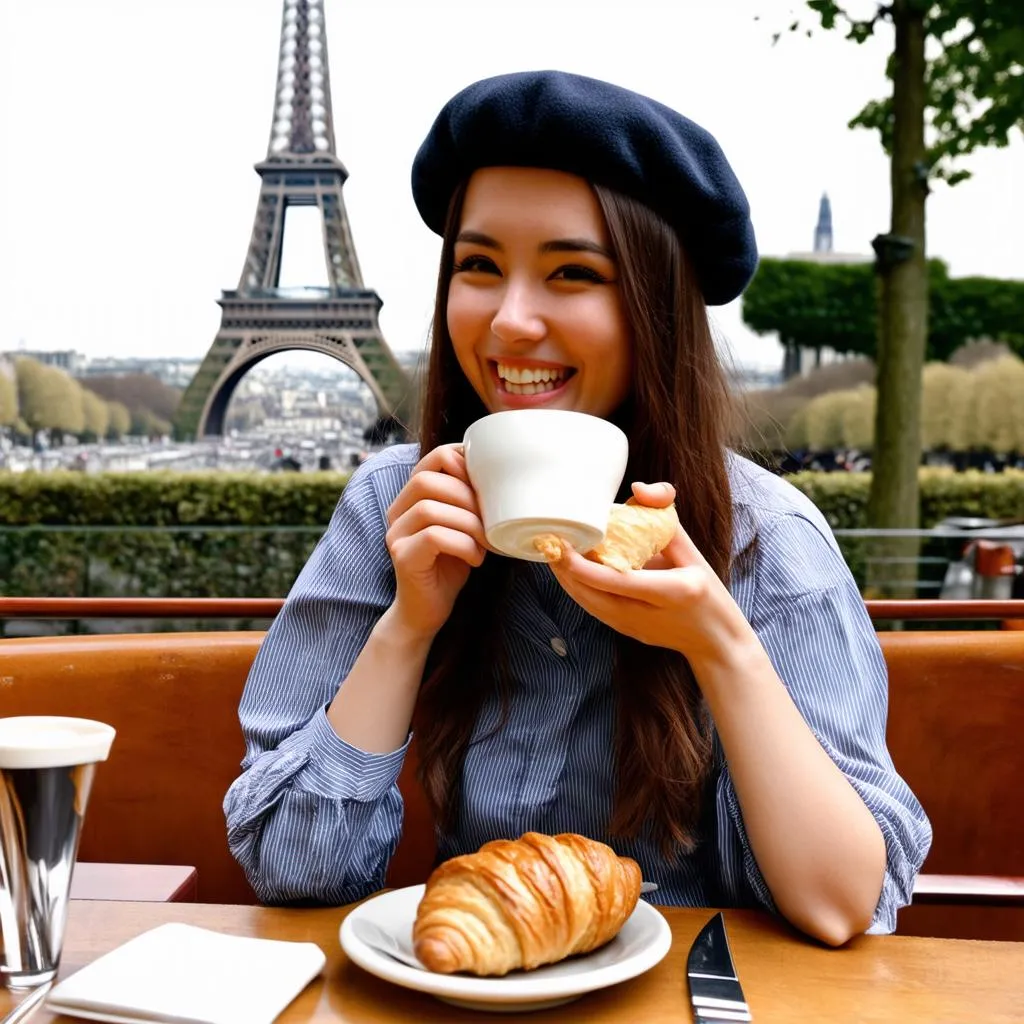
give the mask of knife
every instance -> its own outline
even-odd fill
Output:
[[[720,912],[704,926],[691,947],[687,962],[687,974],[691,1001],[696,1024],[711,1024],[728,1021],[751,1022],[752,1018],[734,967],[728,943],[723,914]]]

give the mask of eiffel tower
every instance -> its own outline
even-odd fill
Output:
[[[376,292],[364,286],[342,194],[348,173],[335,151],[323,0],[284,0],[274,115],[266,159],[255,166],[262,182],[249,248],[236,290],[221,292],[222,321],[214,342],[185,392],[176,415],[175,434],[180,440],[222,434],[228,403],[241,378],[257,363],[273,353],[291,350],[320,351],[348,365],[370,387],[378,406],[377,436],[402,434],[401,424],[409,422],[414,401],[412,380],[395,359],[380,331],[377,315],[382,304]],[[317,206],[322,216],[322,237],[328,277],[328,287],[291,289],[279,286],[286,209],[299,206]]]

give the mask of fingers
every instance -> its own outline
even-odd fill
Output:
[[[577,598],[572,589],[582,587],[619,598],[627,598],[657,606],[684,600],[696,600],[704,596],[712,582],[705,565],[692,563],[656,571],[645,570],[621,572],[584,558],[575,551],[570,551],[558,562],[549,564],[565,590]]]
[[[635,481],[631,486],[634,499],[638,504],[653,508],[665,508],[674,502],[676,494],[675,488],[667,482],[661,482],[650,484]]]
[[[460,445],[445,445],[433,450],[418,463],[409,479],[388,510],[388,521],[391,526],[406,512],[418,502],[426,500],[438,501],[467,510],[479,518],[479,510],[475,494],[469,482]]]
[[[398,539],[437,528],[453,531],[469,538],[483,551],[487,547],[481,520],[474,512],[447,501],[425,498],[418,501],[395,519],[387,532],[385,539],[390,552]]]
[[[481,565],[487,550],[483,527],[475,494],[469,482],[461,445],[452,444],[438,447],[422,458],[405,486],[388,509],[386,543],[396,568],[412,572],[429,569],[440,555],[449,555],[474,566]]]
[[[683,567],[694,564],[707,566],[707,561],[681,526],[670,543],[646,568],[662,568]],[[664,508],[674,502],[676,495],[675,489],[670,483],[664,482],[649,484],[641,482],[635,482],[631,485],[634,499],[638,504],[653,508]]]
[[[462,443],[453,443],[439,446],[423,456],[413,470],[413,474],[425,471],[443,472],[462,479],[468,482],[468,477]]]
[[[435,524],[411,534],[404,534],[396,537],[389,543],[388,548],[398,575],[411,574],[431,571],[439,557],[448,556],[458,559],[473,567],[477,567],[483,562],[486,552],[469,534],[444,526]]]

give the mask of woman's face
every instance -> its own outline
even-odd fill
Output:
[[[618,269],[598,201],[585,179],[547,169],[496,167],[477,170],[467,184],[447,306],[447,326],[461,369],[490,412],[527,408],[569,409],[607,418],[625,400],[631,384],[631,344],[620,292]]]

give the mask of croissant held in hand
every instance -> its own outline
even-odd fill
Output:
[[[675,535],[679,519],[674,505],[658,508],[638,504],[633,498],[624,503],[612,505],[604,538],[597,546],[584,554],[587,559],[601,563],[622,572],[641,568],[668,545]],[[564,551],[562,540],[553,534],[542,534],[534,539],[534,546],[548,561],[557,562],[563,557]]]
[[[634,860],[620,857],[606,845],[575,834],[547,835],[529,832],[516,841],[498,840],[486,843],[477,853],[456,857],[440,865],[429,877],[412,932],[416,954],[427,969],[444,974],[465,971],[478,975],[503,975],[518,968],[529,969],[593,950],[613,939],[635,908],[640,894],[641,870]]]

